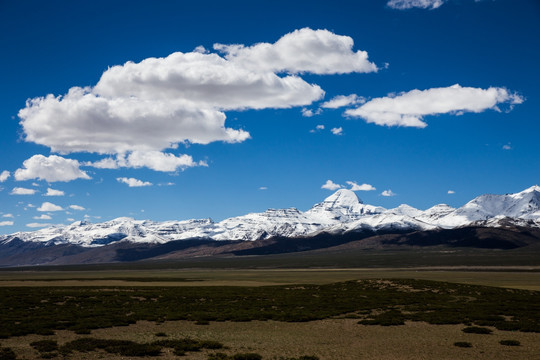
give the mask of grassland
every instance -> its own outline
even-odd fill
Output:
[[[504,260],[500,253],[488,251],[481,255],[468,251],[407,253],[391,252],[364,254],[357,260],[347,254],[304,254],[298,258],[278,256],[237,259],[198,259],[182,262],[159,262],[8,269],[0,269],[0,360],[15,359],[139,359],[143,357],[160,359],[190,359],[249,359],[240,354],[256,354],[251,359],[276,360],[409,359],[540,359],[540,259],[533,253],[514,252]],[[335,268],[330,264],[349,259],[354,266]]]
[[[123,281],[122,286],[51,286],[48,278],[36,279],[36,274],[24,272],[25,278],[50,286],[0,286],[0,326],[1,347],[11,349],[21,358],[31,359],[36,358],[137,358],[137,354],[158,358],[176,358],[179,349],[158,339],[157,335],[166,336],[170,344],[180,341],[217,342],[226,348],[225,353],[232,356],[236,353],[256,352],[268,359],[283,357],[316,356],[321,359],[422,358],[411,354],[428,353],[438,358],[500,358],[521,354],[528,358],[538,353],[540,336],[540,292],[534,291],[423,280],[370,278],[333,283],[336,278],[356,277],[360,274],[349,270],[315,271],[261,270],[257,273],[240,271],[214,273],[192,270],[186,274],[163,273],[164,283],[177,286],[129,286],[132,280],[139,284],[141,272],[129,279],[107,273],[113,279],[107,280],[95,274],[57,274],[53,282],[78,281],[85,275],[88,282]],[[56,343],[59,349],[41,353],[30,345],[49,339]],[[259,278],[259,286],[218,286],[219,281],[243,280],[250,281]],[[186,352],[187,358],[202,359],[217,351],[203,347],[194,352]],[[490,329],[484,334],[462,332],[467,327]],[[86,344],[102,344],[79,354],[76,346],[80,346]],[[393,353],[403,346],[411,348],[407,355]],[[260,286],[277,279],[288,285]],[[368,352],[353,344],[355,340],[370,346]],[[471,343],[473,348],[459,348],[453,343]],[[484,272],[482,276],[498,278],[498,272]],[[318,284],[299,284],[308,276]],[[193,286],[189,284],[213,282],[213,286]],[[509,341],[521,345],[513,347],[500,345]],[[433,276],[449,273],[433,272],[419,272]],[[507,272],[503,277],[521,275],[516,272]],[[147,278],[157,278],[155,272]],[[71,345],[72,351],[62,351]],[[402,277],[412,275],[406,271]],[[465,277],[471,274],[461,273]]]

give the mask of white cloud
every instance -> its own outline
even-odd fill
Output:
[[[0,221],[0,226],[11,226],[15,223],[12,221]]]
[[[435,9],[443,5],[447,0],[388,0],[387,6],[394,9],[403,10],[414,8],[429,9]]]
[[[35,208],[36,206],[30,203],[29,204],[28,202],[27,207],[31,208]]]
[[[343,131],[342,127],[338,127],[340,128],[332,128],[331,131],[333,134],[338,136],[342,135],[342,131]]]
[[[269,189],[265,186],[261,186],[260,188],[259,186],[259,190],[265,190]]]
[[[325,126],[323,125],[317,125],[316,128],[316,130],[324,130],[325,128]]]
[[[130,187],[137,187],[150,186],[153,184],[149,182],[144,182],[140,180],[133,178],[120,177],[116,179],[118,180],[116,181],[127,184]]]
[[[119,164],[117,160],[109,157],[110,158],[105,158],[98,161],[92,162],[87,162],[83,164],[86,166],[91,166],[96,168],[105,169],[117,169],[119,168]]]
[[[73,218],[67,218],[66,221],[73,222],[76,220]]]
[[[49,202],[44,202],[38,209],[37,207],[37,211],[44,212],[48,212],[59,211],[63,210],[63,208],[59,206]]]
[[[350,186],[351,186],[350,190],[355,191],[372,191],[376,190],[376,188],[369,184],[365,184],[365,183],[360,185],[355,182],[351,181],[346,181],[346,183]]]
[[[42,220],[51,220],[52,218],[52,217],[46,214],[43,214],[39,216],[34,216],[33,219]]]
[[[343,186],[335,183],[331,180],[327,180],[326,183],[321,186],[322,189],[333,190],[331,191],[336,190],[342,187]]]
[[[507,144],[506,144],[502,146],[502,149],[507,150],[511,150],[512,148],[510,144],[511,143]]]
[[[35,155],[23,162],[23,168],[17,169],[14,176],[17,181],[36,179],[44,180],[48,182],[55,182],[60,181],[65,182],[81,178],[82,179],[90,179],[90,177],[83,171],[79,169],[79,161],[72,159],[67,159],[59,156],[53,155],[46,157],[42,155]],[[62,132],[61,130],[57,129],[57,132]]]
[[[38,190],[25,188],[19,187],[14,187],[11,192],[10,194],[13,195],[32,195],[36,193],[37,191]]]
[[[384,190],[381,194],[382,196],[389,197],[395,196],[396,194],[389,189],[388,190]]]
[[[365,99],[355,94],[352,94],[347,96],[343,95],[336,96],[330,100],[321,104],[321,108],[326,108],[335,109],[352,105],[363,103],[365,102]]]
[[[317,85],[308,83],[297,74],[307,73],[327,74],[376,71],[378,67],[369,61],[366,51],[353,51],[353,38],[338,35],[326,30],[314,30],[306,28],[285,35],[274,44],[260,43],[253,46],[215,44],[214,48],[224,54],[210,53],[200,48],[193,52],[186,53],[176,52],[164,58],[148,58],[138,63],[130,62],[107,69],[94,87],[73,87],[63,96],[49,95],[32,99],[18,113],[26,140],[49,147],[52,151],[61,153],[86,152],[105,154],[124,154],[134,151],[161,151],[185,142],[203,144],[218,141],[232,143],[246,141],[250,136],[246,130],[226,128],[224,111],[249,109],[286,108],[309,105],[323,97],[325,92]],[[105,167],[114,167],[114,162],[104,161],[95,165]]]
[[[498,104],[505,103],[511,105],[523,103],[524,98],[503,88],[497,88],[491,87],[487,89],[464,87],[457,85],[443,88],[433,88],[425,90],[413,90],[398,95],[372,99],[358,108],[345,110],[345,115],[353,117],[361,117],[369,123],[388,126],[402,126],[422,128],[428,126],[423,120],[423,116],[449,113],[453,114],[468,112],[478,113],[491,108],[499,112]]]
[[[353,51],[354,40],[350,37],[337,35],[327,30],[315,30],[304,28],[292,32],[285,35],[274,44],[260,43],[253,46],[215,44],[213,48],[226,54],[224,58],[246,68],[272,72],[328,74],[341,74],[355,72],[364,73],[377,71],[377,66],[369,61],[367,51]]]
[[[455,191],[451,190],[447,190],[449,191],[446,193],[451,194],[455,194]]]
[[[69,208],[74,210],[81,211],[85,210],[85,208],[81,206],[77,205],[70,205]]]
[[[53,225],[49,223],[29,223],[25,226],[32,228],[42,228],[47,227]]]
[[[10,176],[10,172],[6,170],[5,170],[0,173],[0,182],[5,182]]]
[[[138,151],[133,151],[127,158],[125,162],[127,166],[135,168],[146,167],[158,171],[171,172],[175,171],[179,168],[183,169],[196,166],[208,166],[204,161],[195,162],[191,156],[185,155],[176,156],[170,153],[165,153],[157,151],[142,152]]]
[[[313,116],[321,114],[322,110],[321,109],[317,109],[316,111],[311,110],[313,109],[302,108],[301,112],[303,117],[313,117]]]
[[[122,167],[133,168],[137,168],[146,167],[156,171],[171,172],[177,171],[179,169],[183,170],[190,167],[201,166],[208,166],[205,161],[194,161],[192,156],[184,154],[179,156],[169,153],[165,153],[158,151],[134,151],[127,155],[119,154],[116,159],[112,158],[105,158],[95,162],[87,162],[83,165],[104,169],[117,169]]]
[[[64,191],[54,189],[50,188],[48,188],[46,194],[43,194],[43,196],[63,196],[65,195]]]
[[[7,214],[2,215],[2,217],[7,218],[13,218],[14,216],[13,214],[9,213]]]

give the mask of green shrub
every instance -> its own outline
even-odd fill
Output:
[[[461,330],[466,333],[483,334],[491,334],[492,332],[492,330],[487,328],[474,326],[470,326],[463,329]]]
[[[30,343],[31,346],[38,351],[42,353],[52,352],[58,350],[58,345],[56,341],[52,340],[40,340],[42,341],[37,341]]]
[[[472,347],[472,344],[469,342],[455,342],[454,345],[455,346],[457,347],[468,348]]]
[[[502,345],[509,346],[519,346],[521,345],[519,341],[515,340],[502,340],[498,342]]]

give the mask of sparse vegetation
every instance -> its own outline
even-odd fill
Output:
[[[499,341],[500,344],[506,346],[519,346],[522,344],[519,341],[515,340],[503,340]]]
[[[481,334],[491,334],[493,330],[483,327],[474,326],[470,326],[463,329],[461,330],[466,333]]]
[[[232,355],[228,355],[224,353],[216,353],[214,354],[209,354],[208,359],[209,360],[261,360],[262,356],[256,353],[240,353]]]
[[[40,340],[42,341],[38,341],[30,343],[31,346],[41,353],[53,352],[54,351],[58,350],[58,345],[56,341],[52,340]]]
[[[11,348],[0,348],[0,360],[16,360],[16,355]]]
[[[342,316],[357,317],[362,325],[401,325],[406,321],[424,321],[431,324],[465,324],[491,326],[501,330],[514,330],[530,332],[540,332],[540,292],[419,280],[363,280],[321,285],[246,287],[85,287],[77,288],[55,287],[0,287],[0,308],[8,310],[0,313],[0,338],[33,334],[54,334],[55,330],[67,329],[79,334],[89,334],[94,329],[131,325],[140,320],[159,322],[174,320],[188,320],[203,324],[213,321],[236,321],[269,320],[293,322],[309,321]],[[33,316],[26,316],[30,310]]]

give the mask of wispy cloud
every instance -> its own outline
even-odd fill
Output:
[[[117,181],[128,185],[130,187],[139,187],[150,186],[153,184],[150,182],[142,181],[138,179],[132,178],[123,177],[119,177],[118,179],[117,177]]]
[[[333,128],[330,130],[334,135],[339,136],[343,134],[343,130],[342,127],[337,127],[339,128]]]
[[[399,126],[425,128],[427,124],[423,118],[428,115],[453,114],[468,112],[478,113],[490,109],[499,111],[498,104],[507,103],[511,109],[513,105],[522,103],[524,98],[503,88],[492,87],[484,89],[454,85],[446,88],[433,88],[425,90],[412,90],[408,92],[370,100],[358,108],[345,110],[345,115],[351,117],[359,117],[370,123],[387,126]]]
[[[65,195],[64,191],[53,189],[52,188],[48,188],[47,191],[43,196],[63,196]]]
[[[36,193],[37,191],[38,190],[25,188],[19,187],[14,187],[11,192],[10,194],[13,195],[32,195]]]
[[[447,0],[388,0],[387,6],[393,9],[404,10],[413,8],[430,9],[435,9],[443,5]]]
[[[6,170],[5,170],[0,173],[0,182],[5,182],[10,176],[10,172]]]

